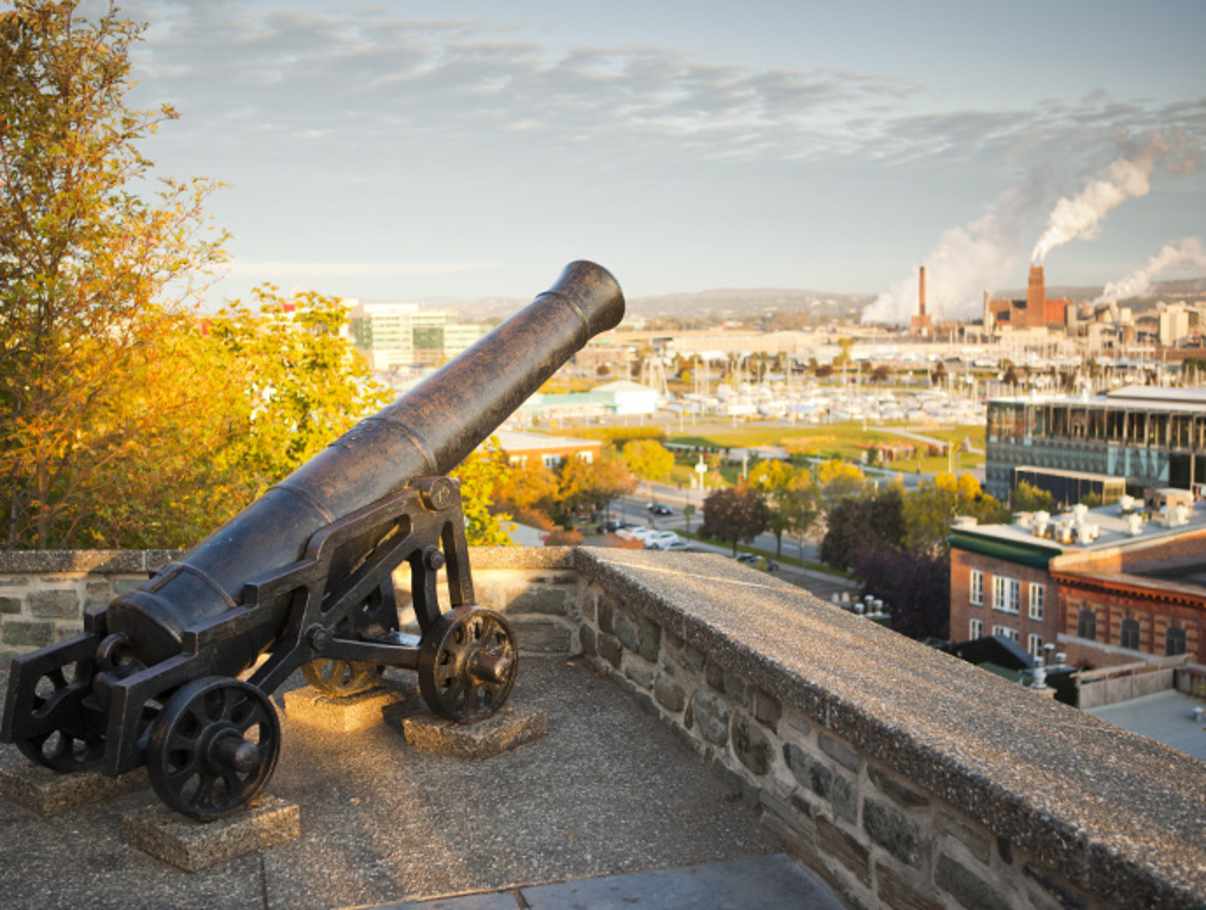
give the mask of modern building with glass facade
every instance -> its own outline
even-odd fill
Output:
[[[1009,496],[1021,474],[1032,483],[1044,476],[1061,477],[1060,489],[1066,489],[1069,471],[1095,476],[1096,484],[1113,477],[1124,480],[1126,492],[1139,497],[1145,488],[1206,489],[1206,388],[1185,389],[1130,386],[1097,397],[1024,397],[990,400],[987,418],[987,458],[985,488],[1001,500]]]

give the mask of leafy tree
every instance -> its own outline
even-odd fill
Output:
[[[1023,512],[1046,511],[1050,513],[1055,511],[1055,502],[1052,494],[1026,481],[1019,481],[1012,493],[1010,499],[1010,504],[1013,511]]]
[[[904,544],[905,530],[903,514],[903,494],[899,485],[890,485],[872,495],[847,498],[839,501],[829,510],[826,520],[826,532],[820,547],[821,560],[833,566],[845,569],[852,569],[860,552],[881,547],[900,547]]]
[[[631,472],[642,479],[649,481],[665,481],[670,477],[674,464],[674,455],[658,442],[651,439],[631,440],[624,444],[621,457]]]
[[[891,627],[901,633],[917,639],[929,637],[947,639],[949,632],[949,554],[933,554],[920,556],[895,547],[880,544],[858,551],[854,561],[854,571],[863,580],[865,592],[883,599],[891,614]]]
[[[557,495],[557,512],[559,520],[564,524],[568,523],[574,515],[593,512],[605,508],[613,500],[635,490],[636,482],[623,460],[611,454],[609,449],[595,463],[572,457],[562,466]]]
[[[981,491],[978,483],[969,474],[959,478],[945,472],[923,482],[919,488],[908,495],[904,500],[905,541],[908,551],[919,555],[945,551],[951,523],[957,515],[970,515],[985,524],[1008,520],[1008,513],[995,498]]]
[[[209,267],[223,260],[224,235],[208,228],[202,206],[215,185],[207,180],[162,181],[157,196],[149,202],[135,191],[150,179],[151,164],[137,148],[161,124],[178,116],[168,104],[150,112],[128,108],[132,47],[141,39],[142,27],[109,11],[92,22],[75,18],[75,2],[16,0],[13,10],[0,14],[0,502],[6,521],[8,546],[53,547],[89,539],[91,504],[105,482],[137,489],[139,477],[113,477],[113,471],[133,466],[127,453],[164,434],[149,427],[156,415],[121,414],[116,376],[153,367],[148,349],[156,343],[165,318],[196,302]],[[181,403],[178,387],[168,397],[176,407]],[[154,464],[137,468],[154,477]]]
[[[559,498],[559,477],[539,459],[530,457],[519,464],[514,464],[496,491],[496,505],[517,515],[535,511],[551,514]]]
[[[817,518],[816,500],[810,474],[793,467],[789,463],[777,460],[766,460],[758,463],[750,472],[749,483],[764,494],[768,507],[768,526],[776,538],[776,555],[781,556],[783,534],[790,531],[802,538]]]
[[[489,545],[506,546],[512,544],[505,524],[511,517],[508,513],[492,511],[497,490],[505,484],[510,471],[510,466],[505,453],[500,450],[496,436],[472,453],[449,475],[460,481],[462,505],[466,522],[466,537],[469,545]]]
[[[864,490],[866,483],[865,475],[858,466],[840,459],[830,459],[820,464],[817,469],[817,482],[820,486],[823,498],[830,507],[841,499],[860,494]]]
[[[704,504],[704,517],[701,532],[704,536],[731,542],[734,557],[737,552],[738,541],[749,541],[768,528],[769,512],[761,493],[749,486],[716,490],[708,496]]]

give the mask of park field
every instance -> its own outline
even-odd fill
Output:
[[[910,439],[869,427],[865,429],[860,421],[807,427],[772,425],[694,427],[690,433],[669,433],[666,442],[732,448],[742,448],[768,445],[784,447],[793,452],[822,457],[836,457],[857,462],[861,460],[865,446],[883,442],[912,443]],[[925,428],[903,423],[892,423],[885,428],[897,428],[954,444],[953,462],[956,470],[977,468],[984,464],[985,427],[981,425]],[[889,466],[904,471],[922,470],[925,474],[948,470],[947,457],[921,456],[919,465],[917,458],[899,461]],[[959,451],[965,438],[976,452]]]

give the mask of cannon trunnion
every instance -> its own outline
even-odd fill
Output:
[[[554,287],[393,405],[363,421],[185,556],[160,570],[142,587],[86,614],[83,634],[13,660],[0,732],[0,741],[14,742],[29,759],[61,773],[96,769],[113,776],[146,764],[155,791],[169,807],[203,821],[243,807],[270,780],[281,749],[281,727],[271,694],[299,667],[311,684],[332,695],[350,695],[374,687],[387,666],[416,671],[423,699],[434,713],[465,724],[486,718],[506,702],[516,678],[519,651],[506,618],[475,605],[458,484],[445,475],[593,335],[617,325],[624,312],[623,294],[611,274],[590,262],[569,264]],[[408,563],[418,636],[400,630],[391,574]],[[441,569],[446,575],[447,607],[442,610],[437,582]]]

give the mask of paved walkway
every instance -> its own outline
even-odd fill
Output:
[[[773,908],[777,910],[841,910],[842,906],[818,878],[798,863],[781,854],[777,854],[675,869],[618,875],[444,898],[432,901],[382,905],[373,910],[577,910],[627,910],[645,908],[660,910],[733,910]]]

